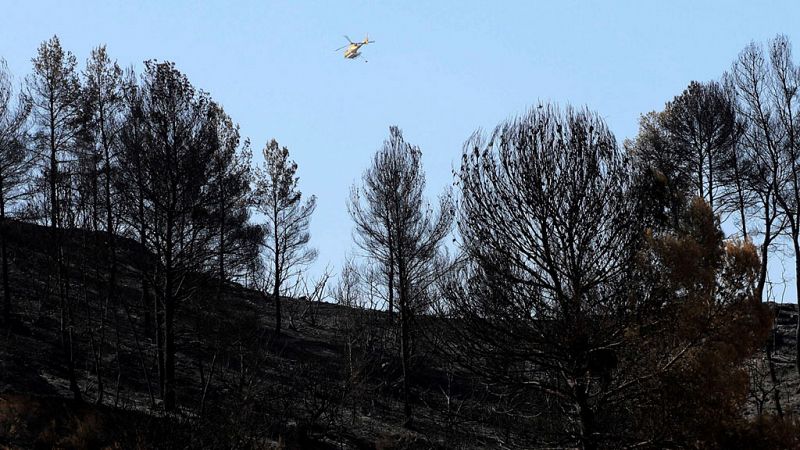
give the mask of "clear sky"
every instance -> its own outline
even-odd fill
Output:
[[[318,208],[312,223],[312,243],[321,251],[315,273],[328,262],[338,269],[346,253],[352,249],[351,223],[345,207],[350,186],[356,182],[393,124],[400,126],[407,141],[421,146],[431,199],[450,183],[464,141],[477,128],[489,129],[540,100],[588,106],[603,115],[620,142],[636,134],[639,114],[662,108],[665,102],[681,92],[691,80],[717,79],[749,41],[764,42],[779,33],[787,34],[800,54],[800,1],[499,1],[202,1],[174,0],[36,1],[5,1],[0,13],[0,52],[19,81],[28,73],[38,44],[54,34],[83,62],[95,45],[104,44],[121,65],[141,67],[145,59],[171,60],[198,87],[208,91],[241,126],[242,134],[251,138],[256,155],[271,137],[286,145],[299,165],[302,192],[318,196]],[[346,43],[342,35],[361,40],[366,33],[377,42],[363,49],[367,60],[347,60],[332,50]],[[795,299],[792,289],[786,299]]]

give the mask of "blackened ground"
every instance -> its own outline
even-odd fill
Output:
[[[416,419],[410,426],[403,427],[402,372],[396,356],[398,341],[385,313],[283,298],[286,331],[278,338],[273,337],[274,305],[264,294],[229,283],[220,291],[215,280],[196,275],[184,281],[191,293],[179,302],[176,317],[178,414],[163,414],[159,390],[152,292],[142,292],[142,269],[152,273],[154,259],[131,240],[117,238],[118,287],[109,297],[106,287],[105,235],[74,230],[66,232],[64,253],[69,281],[69,303],[61,305],[56,288],[57,267],[52,263],[53,242],[47,228],[13,221],[8,226],[13,319],[0,334],[0,448],[382,448],[476,448],[525,447],[531,438],[511,420],[498,421],[486,400],[490,396],[463,374],[454,373],[430,348],[429,342],[420,336],[414,343],[412,400]],[[72,330],[76,377],[82,394],[82,402],[73,401],[68,378],[68,361],[63,329]],[[98,384],[98,365],[103,385],[102,396]]]

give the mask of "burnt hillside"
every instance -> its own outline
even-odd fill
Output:
[[[164,415],[161,405],[151,293],[142,293],[141,271],[154,259],[131,240],[119,239],[117,253],[119,291],[111,303],[102,292],[102,235],[70,230],[64,249],[72,293],[73,350],[82,402],[72,401],[60,324],[61,316],[48,255],[50,246],[47,228],[13,221],[9,224],[13,320],[0,339],[0,446],[17,448],[61,446],[67,448],[99,447],[182,448],[391,448],[498,447],[525,438],[509,431],[513,423],[498,423],[480,402],[487,394],[476,393],[476,387],[438,361],[435,352],[421,350],[430,345],[427,339],[417,340],[413,359],[416,369],[413,397],[418,419],[412,427],[402,427],[401,374],[396,357],[396,339],[382,312],[353,310],[332,304],[284,298],[284,313],[290,326],[278,339],[273,336],[274,306],[267,296],[229,283],[218,297],[216,280],[195,276],[191,295],[179,304],[176,329],[178,414]],[[354,324],[370,324],[356,330]]]
[[[431,317],[415,323],[421,337],[414,342],[412,399],[417,419],[412,426],[403,427],[402,374],[397,355],[397,335],[386,314],[331,304],[284,298],[284,313],[290,326],[278,339],[272,334],[275,308],[269,297],[231,282],[218,295],[216,279],[194,275],[192,294],[180,303],[177,325],[178,414],[164,414],[158,386],[157,348],[152,310],[152,293],[142,293],[142,270],[152,271],[152,258],[135,242],[121,238],[117,244],[120,289],[111,304],[102,293],[103,278],[96,262],[104,261],[103,236],[75,230],[68,232],[65,257],[73,290],[73,344],[82,402],[72,401],[60,327],[58,297],[53,293],[48,229],[14,221],[9,227],[14,315],[0,342],[0,445],[12,448],[103,448],[107,447],[140,448],[524,448],[536,446],[536,436],[526,434],[532,422],[541,430],[556,425],[497,412],[500,408],[525,399],[501,399],[436,351],[449,330]],[[747,415],[775,413],[775,389],[784,413],[798,412],[798,379],[794,365],[796,305],[772,305],[777,314],[773,357],[778,385],[771,383],[765,352],[758,353],[748,366],[751,380]]]

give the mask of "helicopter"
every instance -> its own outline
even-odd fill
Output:
[[[345,39],[350,43],[335,50],[335,51],[339,51],[346,48],[343,56],[347,59],[355,59],[361,56],[360,49],[362,46],[376,42],[368,39],[368,34],[363,41],[359,42],[353,42],[349,37],[345,35]]]

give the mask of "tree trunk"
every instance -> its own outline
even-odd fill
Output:
[[[792,238],[794,247],[795,263],[795,270],[796,292],[800,292],[800,241],[797,240],[800,238],[800,228],[796,224],[792,230]],[[798,374],[800,374],[800,315],[799,313],[795,332],[796,336],[795,355],[795,363]],[[794,219],[800,219],[797,215]]]
[[[772,355],[774,348],[776,329],[773,325],[773,329],[767,343],[765,352],[768,364],[768,368],[771,382],[773,387],[772,391],[777,415],[783,418],[783,413],[780,400],[780,393],[778,387],[779,385],[775,369],[774,361]],[[777,316],[777,310],[775,315]]]
[[[226,250],[225,245],[226,245],[225,238],[225,205],[223,200],[221,200],[219,205],[220,211],[220,223],[219,240],[218,257],[219,261],[218,274],[218,280],[216,300],[220,303],[226,275],[225,270],[225,254]],[[222,199],[222,194],[219,195]]]
[[[697,184],[699,191],[699,197],[706,200],[705,195],[705,191],[704,187],[705,185],[703,177],[703,168],[705,159],[701,151],[700,156],[697,168]]]
[[[105,167],[104,192],[105,196],[106,222],[106,243],[108,262],[108,268],[105,305],[103,315],[104,320],[109,304],[113,309],[116,320],[117,312],[115,299],[116,291],[116,251],[111,198],[111,168],[110,153],[105,136],[104,127],[100,127],[103,139]],[[119,321],[115,320],[116,334],[117,359],[119,360]],[[101,347],[105,340],[105,328],[101,327]],[[118,386],[121,372],[118,371]],[[118,396],[118,387],[117,389],[117,398]]]
[[[166,412],[174,411],[176,405],[175,392],[175,355],[174,332],[173,328],[175,303],[174,280],[173,242],[174,222],[172,215],[173,208],[172,207],[167,211],[166,226],[165,262],[164,273],[165,271],[164,296],[164,404]]]
[[[765,287],[768,270],[768,261],[769,249],[771,242],[771,228],[772,222],[769,216],[770,214],[770,210],[769,203],[766,201],[764,214],[765,218],[764,240],[761,246],[760,257],[761,266],[760,267],[756,289],[756,297],[759,302],[763,302],[763,292]]]
[[[160,288],[155,288],[156,292],[153,297],[154,309],[155,333],[155,344],[157,355],[157,365],[159,381],[159,392],[163,401],[165,393],[164,342],[164,311],[163,302],[164,294]],[[157,277],[159,272],[157,268],[156,275]]]
[[[57,190],[58,165],[57,154],[57,149],[55,139],[55,118],[51,112],[50,123],[50,173],[48,179],[50,191],[50,223],[51,227],[55,230],[58,226],[58,219],[59,215],[58,211]],[[53,107],[51,100],[51,111]]]
[[[165,313],[165,346],[164,355],[165,361],[164,365],[165,369],[164,394],[164,405],[166,411],[174,411],[176,406],[175,385],[175,354],[174,331],[173,325],[174,321],[174,299],[171,294],[167,294],[164,307]],[[171,287],[171,280],[167,284]]]
[[[64,260],[63,247],[59,237],[57,246],[59,255],[59,273],[58,280],[61,287],[60,292],[67,310],[66,343],[65,351],[68,356],[68,376],[70,385],[70,389],[73,393],[73,398],[78,401],[82,401],[82,396],[80,388],[77,382],[77,377],[75,371],[74,332],[74,319],[72,305],[70,298],[69,287],[69,277],[66,268],[66,264]]]
[[[410,386],[409,373],[410,375],[409,328],[410,314],[408,276],[403,259],[398,254],[399,284],[400,294],[399,299],[401,318],[401,363],[403,379],[404,426],[409,427],[412,423],[413,419],[410,401]]]
[[[581,383],[577,383],[576,401],[581,425],[579,440],[583,450],[594,450],[599,448],[594,435],[595,431],[595,422],[594,413],[588,403],[588,396],[586,390],[588,388]]]
[[[392,228],[391,224],[387,223],[387,231],[388,237],[387,244],[389,253],[388,270],[388,314],[389,324],[393,323],[394,297],[394,250],[393,241],[391,235]]]
[[[7,242],[7,232],[8,226],[5,213],[5,200],[2,196],[3,189],[2,178],[0,178],[0,251],[2,259],[2,275],[4,306],[4,322],[10,326],[11,310],[11,299],[9,277]]]
[[[734,161],[733,160],[734,168],[734,180],[736,185],[737,207],[740,218],[742,229],[742,237],[744,242],[748,242],[749,238],[747,228],[746,209],[744,195],[742,184],[742,175],[740,169],[740,164],[738,154],[738,147],[734,147],[733,155]]]
[[[709,162],[708,181],[708,199],[709,207],[713,213],[715,213],[714,208],[714,200],[713,185],[714,181],[713,176],[714,176],[713,163],[713,159],[711,154],[709,152],[708,158]]]
[[[276,338],[281,334],[281,307],[280,292],[281,278],[280,255],[280,251],[278,231],[278,219],[277,202],[275,202],[274,216],[273,214],[275,248],[274,249],[274,263],[275,265],[273,298],[275,303],[275,316],[276,314],[275,333]]]
[[[275,326],[275,335],[278,336],[281,334],[281,310],[280,287],[280,283],[278,279],[278,275],[276,273],[276,280],[274,284],[273,294],[273,298],[275,303],[275,313],[276,317]]]

